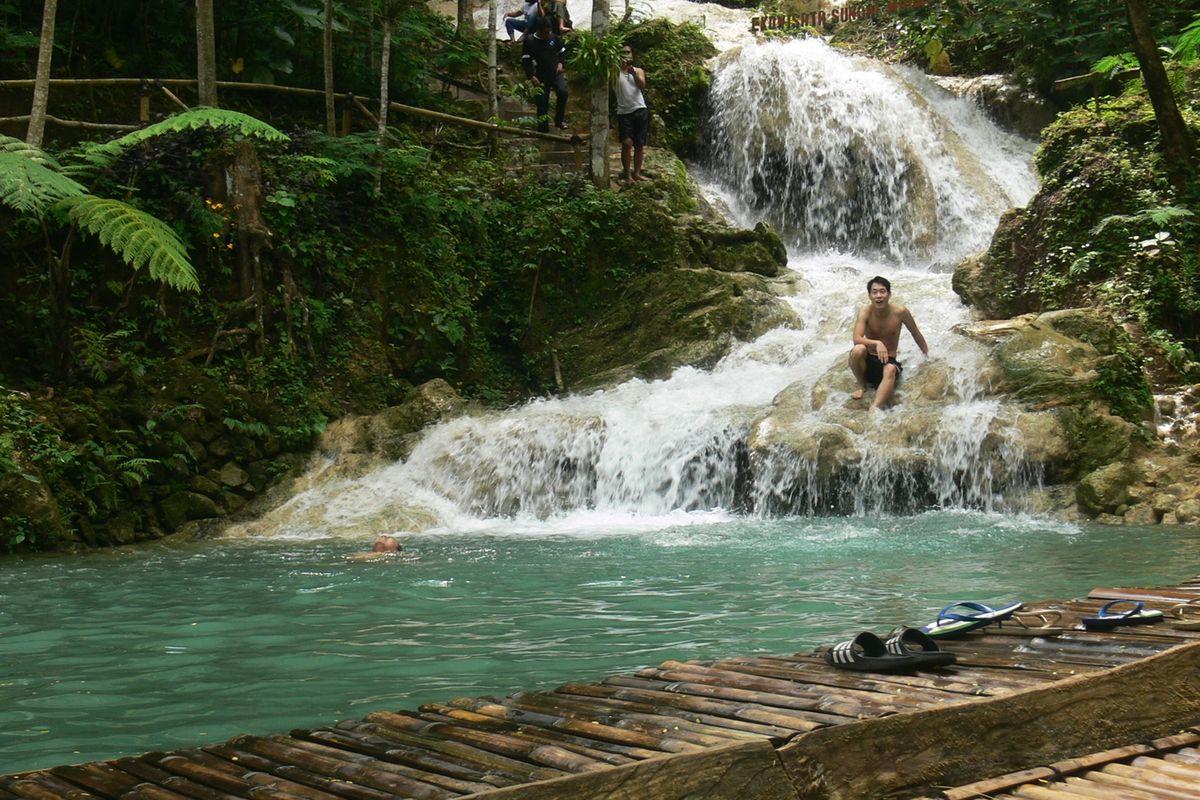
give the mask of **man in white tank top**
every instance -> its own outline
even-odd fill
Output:
[[[633,51],[628,44],[623,47],[621,66],[616,85],[618,130],[622,148],[621,155],[623,171],[621,182],[648,180],[641,174],[644,150],[648,135],[649,117],[643,93],[645,86],[645,71],[632,65]]]

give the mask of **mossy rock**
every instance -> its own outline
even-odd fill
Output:
[[[686,232],[687,258],[691,264],[726,272],[749,272],[768,277],[777,277],[785,271],[787,263],[787,251],[777,232],[769,226],[761,222],[752,230],[732,228],[728,226],[697,221],[688,226]]]
[[[1076,499],[1080,509],[1091,516],[1114,513],[1130,499],[1129,487],[1140,478],[1140,473],[1134,465],[1126,462],[1116,462],[1097,469],[1085,476],[1077,486]]]
[[[547,362],[555,351],[566,387],[573,390],[612,384],[635,377],[647,379],[663,378],[679,366],[711,367],[728,352],[734,341],[751,339],[780,324],[797,324],[793,311],[774,294],[765,279],[748,273],[728,273],[707,269],[685,269],[638,276],[629,281],[620,299],[601,315],[553,337],[542,354]]]

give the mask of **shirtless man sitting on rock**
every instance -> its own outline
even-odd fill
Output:
[[[886,278],[875,276],[868,283],[869,304],[858,313],[853,336],[854,345],[849,356],[849,364],[859,387],[850,395],[854,399],[862,399],[868,384],[877,390],[869,412],[874,415],[889,402],[902,371],[902,365],[896,360],[901,324],[905,326],[923,354],[928,356],[928,346],[908,309],[902,305],[890,305],[891,285]]]

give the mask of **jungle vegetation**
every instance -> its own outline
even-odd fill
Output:
[[[645,246],[662,214],[636,192],[613,192],[582,177],[510,169],[525,145],[494,146],[487,134],[417,118],[389,117],[384,136],[360,117],[349,132],[332,132],[325,103],[227,88],[221,81],[323,88],[326,80],[372,107],[383,90],[399,103],[484,119],[488,109],[452,98],[448,85],[483,85],[483,38],[413,0],[211,0],[211,40],[177,1],[0,0],[0,80],[34,79],[44,54],[46,10],[55,6],[49,77],[193,79],[207,71],[208,85],[171,91],[193,110],[180,114],[160,87],[149,83],[152,124],[121,133],[49,123],[33,142],[23,117],[37,115],[28,84],[0,91],[0,245],[6,267],[0,274],[0,551],[150,539],[199,514],[235,512],[246,500],[221,484],[221,465],[243,464],[257,489],[297,462],[329,419],[402,402],[419,383],[441,377],[481,403],[506,404],[556,388],[540,347],[550,333],[601,309],[628,276],[665,267],[669,257]],[[1184,284],[1195,285],[1200,240],[1194,175],[1180,188],[1166,178],[1154,113],[1139,82],[1117,85],[1102,108],[1121,181],[1140,186],[1120,203],[1067,201],[1063,228],[1051,227],[1036,279],[1004,289],[1018,308],[1071,304],[1071,284],[1094,287],[1090,297],[1133,311],[1186,373],[1200,345],[1200,310]],[[1132,48],[1121,1],[935,1],[900,16],[831,28],[833,37],[926,66],[937,51],[960,73],[999,71],[1025,75],[1033,88],[1046,91],[1055,78],[1125,63]],[[610,36],[632,41],[656,81],[651,99],[663,128],[657,140],[686,155],[700,147],[710,45],[699,28],[634,16],[616,23]],[[1192,69],[1199,9],[1192,3],[1148,2],[1186,126],[1195,136],[1197,92]],[[52,88],[45,113],[60,119],[139,126],[139,86],[92,84]],[[1038,163],[1051,186],[1073,186],[1104,164],[1080,162],[1075,145],[1113,163],[1112,149],[1091,139],[1086,97],[1048,136]]]

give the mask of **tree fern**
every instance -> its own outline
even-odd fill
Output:
[[[246,114],[226,109],[202,107],[178,114],[105,143],[88,146],[80,150],[83,156],[94,163],[118,157],[135,145],[165,134],[204,129],[224,130],[248,137],[269,141],[288,141],[289,137],[268,124]]]
[[[8,146],[8,142],[0,142],[0,202],[23,214],[41,217],[50,206],[63,199],[84,194],[87,190],[74,180],[56,171],[57,164],[35,148],[22,149]]]
[[[177,289],[198,290],[199,284],[196,274],[187,256],[185,246],[173,230],[164,222],[119,200],[84,195],[65,199],[61,204],[67,211],[71,221],[82,230],[92,234],[135,269],[148,268],[150,276]]]

